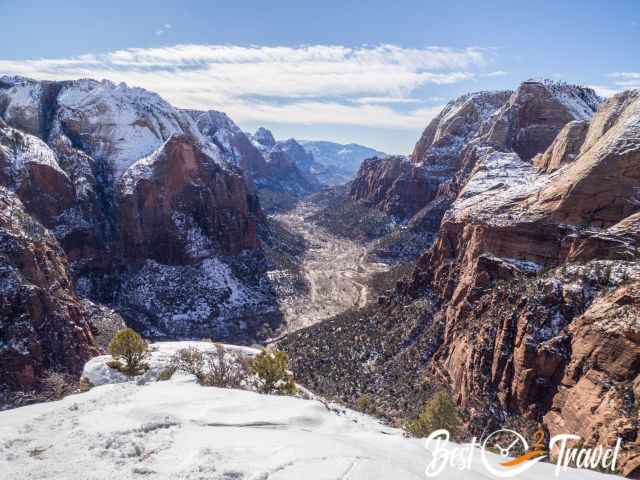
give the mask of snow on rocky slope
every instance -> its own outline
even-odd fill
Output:
[[[399,479],[422,479],[432,456],[421,440],[405,438],[401,431],[390,428],[365,415],[324,404],[319,401],[200,386],[191,377],[176,375],[170,380],[157,382],[134,382],[107,384],[59,401],[29,406],[0,413],[0,475],[4,478],[72,480],[79,479],[226,479],[280,480],[291,479]],[[475,479],[489,478],[476,450],[470,470],[461,471],[448,467],[438,478]],[[539,463],[519,478],[542,479],[552,477],[555,466]],[[571,470],[562,474],[565,479],[612,478],[594,472]],[[160,347],[164,355],[190,344],[175,342]],[[88,364],[89,370],[100,361],[99,357]]]
[[[10,171],[6,174],[19,176],[21,170],[31,163],[40,164],[55,170],[63,176],[69,177],[60,167],[56,154],[40,139],[32,135],[22,133],[18,130],[10,127],[5,127],[0,133],[0,155],[10,160],[9,169]]]
[[[640,146],[640,91],[623,92],[602,103],[592,90],[560,83],[526,81],[483,123],[473,109],[427,128],[414,153],[413,162],[439,164],[433,142],[439,129],[448,131],[437,143],[458,145],[459,131],[468,132],[468,139],[447,164],[456,166],[449,182],[439,184],[435,199],[449,202],[445,214],[435,219],[437,234],[433,247],[419,258],[412,273],[366,310],[345,314],[288,336],[293,372],[318,393],[335,396],[352,405],[365,393],[374,399],[377,411],[400,420],[412,417],[438,388],[446,389],[473,420],[468,427],[476,434],[486,425],[531,421],[544,426],[552,435],[563,432],[580,435],[586,445],[594,446],[606,438],[622,437],[629,440],[619,471],[637,476],[640,465],[637,380],[640,343],[637,336],[640,299],[638,280],[639,249],[637,236]],[[393,199],[399,175],[375,175],[385,167],[361,169],[362,192]]]
[[[252,341],[256,331],[267,325],[277,329],[280,316],[270,283],[262,280],[262,272],[255,271],[259,284],[238,277],[231,267],[232,262],[227,258],[228,264],[212,256],[194,265],[167,265],[147,259],[136,272],[122,277],[119,301],[126,308],[136,309],[136,325],[148,335],[173,335],[198,338],[239,338],[244,336],[246,341]],[[250,265],[257,260],[246,254],[234,263]]]
[[[248,177],[266,175],[266,161],[262,154],[230,117],[223,112],[211,110],[205,112],[201,111],[185,110],[187,114],[193,118],[200,132],[220,148],[228,161],[242,168]]]
[[[192,118],[169,104],[155,93],[139,88],[130,87],[123,83],[117,84],[106,80],[98,81],[87,79],[65,82],[40,82],[20,77],[0,77],[1,82],[12,86],[0,92],[0,104],[4,104],[4,117],[7,123],[17,125],[32,133],[46,137],[44,130],[61,131],[81,145],[83,150],[96,160],[105,161],[109,164],[115,177],[119,177],[132,163],[152,152],[174,134],[190,135],[208,155],[222,163],[222,155],[218,147],[201,134]],[[47,95],[55,98],[55,118],[51,125],[43,125],[47,116],[51,114],[45,107],[54,108],[51,98],[47,99],[43,92],[46,86],[56,87]],[[44,105],[48,100],[52,105]]]
[[[264,219],[259,202],[238,165],[252,175],[265,160],[237,126],[222,112],[192,112],[174,108],[155,93],[121,84],[87,79],[61,82],[37,81],[22,77],[0,77],[0,184],[13,191],[24,204],[26,212],[55,234],[69,261],[75,287],[83,296],[113,306],[128,316],[127,321],[148,333],[217,337],[222,332],[247,332],[245,316],[258,317],[252,309],[258,302],[272,316],[269,282],[259,283],[265,261],[260,252],[257,232]],[[242,269],[250,271],[250,276],[237,274]]]

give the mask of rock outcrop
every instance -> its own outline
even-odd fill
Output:
[[[266,162],[262,154],[245,134],[225,113],[213,110],[204,112],[189,110],[187,112],[195,121],[199,131],[219,147],[227,159],[231,159],[233,164],[239,166],[250,178],[266,175]]]
[[[409,219],[434,199],[438,191],[439,182],[428,177],[423,167],[419,165],[414,165],[403,157],[388,157],[383,159],[374,158],[363,161],[356,177],[350,184],[350,197],[369,206],[402,219]]]
[[[464,157],[463,151],[482,131],[483,126],[488,120],[509,98],[510,91],[482,92],[465,95],[449,103],[437,117],[431,121],[414,148],[410,161],[395,157],[364,162],[352,183],[351,198],[399,216],[403,220],[408,220],[419,211],[431,203],[445,200],[452,201],[455,196],[454,176],[461,170]]]
[[[637,211],[640,176],[637,166],[640,159],[640,95],[639,91],[630,91],[615,96],[604,103],[594,118],[579,156],[562,174],[552,179],[535,200],[531,201],[531,209],[552,216],[554,221],[574,224],[585,223],[602,227],[610,226]]]
[[[516,92],[512,94],[508,101],[495,115],[487,132],[486,140],[491,143],[503,146],[519,155],[524,161],[528,161],[537,154],[545,151],[566,124],[574,120],[589,120],[600,103],[600,99],[592,89],[548,81],[539,81],[531,80],[522,83]]]
[[[12,390],[31,390],[37,387],[38,381],[46,371],[60,371],[79,375],[86,360],[105,347],[94,339],[107,330],[123,326],[122,319],[108,309],[98,308],[92,303],[77,296],[69,270],[66,255],[54,236],[36,220],[30,216],[25,207],[15,194],[0,186],[0,327],[0,386]]]
[[[249,195],[245,181],[240,173],[224,169],[204,153],[187,136],[173,136],[149,156],[139,160],[127,169],[116,186],[117,226],[125,257],[135,263],[149,258],[165,264],[187,264],[215,255],[230,255],[237,254],[246,249],[255,249],[258,245],[256,230],[257,219],[260,215],[257,199]]]
[[[611,437],[621,436],[627,444],[623,469],[634,469],[632,450],[639,437],[637,379],[640,374],[637,298],[640,275],[637,180],[640,145],[640,100],[636,91],[616,95],[602,104],[590,89],[546,82],[525,82],[462,146],[448,165],[457,165],[449,187],[439,187],[453,197],[441,223],[433,247],[418,260],[412,276],[367,311],[294,334],[287,344],[303,377],[351,403],[364,393],[378,399],[377,407],[392,419],[410,418],[433,389],[446,388],[471,417],[470,433],[504,425],[508,418],[542,422],[551,433],[578,433],[588,445],[607,443]],[[333,350],[331,366],[324,366],[324,357],[311,362],[318,372],[306,370],[306,354],[323,350],[328,338],[336,345],[364,345],[347,354]],[[435,127],[424,134],[414,164],[430,161],[425,147],[437,136]],[[349,385],[341,385],[340,378],[349,378]]]
[[[65,251],[72,280],[81,296],[113,308],[145,334],[223,336],[250,341],[259,329],[265,335],[278,324],[277,309],[266,306],[272,294],[266,274],[266,263],[257,236],[258,229],[268,230],[251,182],[268,177],[270,173],[263,155],[227,116],[217,111],[200,112],[176,109],[152,92],[106,81],[83,80],[59,82],[40,82],[20,77],[2,77],[0,84],[0,183],[19,197],[29,215],[47,228]],[[190,290],[175,282],[181,276],[192,285]],[[256,324],[245,319],[254,312]]]
[[[411,157],[412,162],[417,164],[421,163],[450,171],[456,171],[459,167],[460,153],[464,143],[473,139],[480,131],[484,123],[499,109],[503,107],[511,95],[512,91],[483,92],[485,91],[464,95],[448,103],[439,115],[431,121],[416,144]]]
[[[589,128],[589,122],[585,121],[573,121],[566,124],[552,143],[543,154],[537,154],[532,161],[533,165],[545,172],[552,172],[564,165],[572,162],[577,157],[584,142]]]
[[[638,388],[640,384],[640,344],[640,284],[635,283],[619,287],[597,298],[586,311],[571,323],[567,329],[571,354],[550,409],[543,419],[551,434],[571,432],[581,436],[587,444],[608,444],[620,435],[626,442],[636,441],[638,435],[637,414],[635,404],[639,395]]]

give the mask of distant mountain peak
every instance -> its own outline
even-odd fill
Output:
[[[252,140],[266,147],[273,147],[276,143],[275,137],[271,131],[263,127],[259,127],[256,131],[252,136]]]
[[[385,153],[356,143],[343,144],[327,141],[297,140],[306,150],[312,154],[315,160],[319,163],[327,167],[339,168],[348,176],[353,176],[357,171],[362,161],[367,158],[378,157],[383,158],[389,156]]]

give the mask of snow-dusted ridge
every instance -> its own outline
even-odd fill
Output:
[[[500,210],[538,191],[559,173],[548,175],[539,173],[529,162],[524,161],[514,152],[501,152],[489,147],[477,147],[479,159],[475,169],[450,209],[446,214],[447,218],[464,216],[472,216],[496,224],[506,220],[499,216]],[[515,212],[509,210],[507,221],[513,221]]]
[[[435,145],[444,135],[447,129],[451,128],[451,122],[456,119],[465,108],[469,109],[469,105],[473,104],[474,109],[478,116],[477,123],[481,124],[487,121],[496,110],[495,106],[490,104],[489,99],[501,93],[511,93],[508,91],[479,91],[463,95],[449,102],[438,116],[439,122],[433,141]],[[469,133],[475,133],[479,127],[470,128],[459,132],[460,142],[464,141]]]
[[[29,163],[45,165],[55,170],[63,176],[68,177],[67,173],[60,167],[56,154],[47,144],[37,137],[20,131],[10,127],[6,127],[5,132],[0,134],[0,153],[6,158],[11,160],[11,167],[16,173],[23,169]],[[19,137],[20,141],[16,141]]]
[[[217,147],[202,136],[191,117],[168,104],[157,94],[138,87],[131,88],[122,83],[117,85],[109,81],[98,82],[90,80],[81,80],[73,83],[62,91],[58,98],[62,117],[71,121],[82,121],[88,118],[89,126],[104,143],[97,143],[92,152],[96,158],[107,158],[114,164],[116,178],[138,159],[150,154],[174,134],[186,134],[193,138],[209,156],[219,162],[223,161]]]
[[[156,93],[137,87],[130,87],[124,83],[116,84],[108,80],[81,79],[72,81],[58,82],[59,90],[56,97],[56,108],[53,129],[73,133],[82,144],[83,150],[96,160],[107,162],[112,168],[115,178],[119,177],[127,168],[138,160],[149,155],[173,135],[180,134],[190,136],[207,156],[222,165],[226,162],[217,146],[200,132],[193,118],[186,112],[173,107]],[[40,127],[39,118],[43,104],[43,83],[21,77],[0,77],[0,83],[10,87],[0,92],[7,103],[4,116],[9,124],[16,123],[35,130]]]
[[[603,102],[603,98],[597,95],[595,91],[591,88],[574,85],[569,84],[565,82],[546,79],[540,80],[528,80],[542,83],[569,111],[577,120],[590,120],[599,105]]]

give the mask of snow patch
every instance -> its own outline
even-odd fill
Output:
[[[85,393],[70,396],[60,401],[29,406],[0,413],[0,469],[6,478],[56,480],[134,478],[202,480],[206,479],[335,480],[341,479],[360,480],[421,480],[432,456],[424,447],[424,440],[407,438],[401,431],[386,426],[371,417],[346,409],[331,407],[318,401],[199,386],[190,378],[177,376],[168,381],[153,382],[143,386],[129,383],[96,387]],[[447,465],[440,478],[486,479],[489,475],[480,460],[480,451],[475,451],[470,470],[461,472]],[[540,480],[553,477],[555,465],[539,463],[521,475],[524,480]],[[567,480],[617,478],[590,471],[570,469],[561,476]],[[488,453],[494,462],[500,458]]]
[[[522,160],[516,153],[497,151],[490,147],[478,147],[479,158],[472,174],[450,209],[447,213],[447,217],[472,216],[485,219],[493,224],[505,221],[499,214],[508,215],[508,221],[513,221],[516,216],[523,212],[516,212],[507,207],[513,206],[516,201],[523,199],[537,192],[553,178],[561,169],[549,175],[541,173],[534,168],[531,164]]]
[[[7,99],[7,104],[5,109],[4,116],[7,122],[12,123],[17,119],[20,125],[26,123],[35,126],[39,126],[38,121],[41,97],[42,97],[42,88],[40,83],[16,78],[14,85],[3,94],[3,97]]]
[[[21,170],[28,164],[33,163],[48,166],[68,178],[67,174],[60,166],[56,155],[47,144],[35,136],[21,132],[8,126],[0,135],[0,153],[10,160],[13,169],[17,172]]]
[[[247,316],[256,317],[256,312],[266,313],[277,309],[267,291],[258,286],[247,286],[233,272],[229,266],[218,258],[212,256],[194,265],[164,265],[148,259],[140,269],[125,279],[119,303],[149,317],[150,323],[158,326],[161,332],[182,336],[195,336],[217,338],[224,338],[229,328],[241,328],[238,319]]]
[[[194,138],[202,150],[219,164],[223,165],[219,150],[213,143],[205,139],[200,133],[192,118],[187,114],[174,108],[156,94],[140,88],[132,88],[123,83],[117,85],[109,81],[78,80],[70,83],[59,95],[60,114],[62,121],[76,126],[84,133],[91,133],[92,142],[84,146],[95,159],[106,159],[112,163],[116,179],[131,165],[138,160],[149,155],[174,134],[184,134]]]
[[[590,120],[603,99],[598,96],[593,89],[573,85],[562,82],[546,79],[541,82],[567,109],[576,120]]]
[[[126,375],[115,369],[109,367],[107,363],[113,360],[112,355],[103,355],[92,358],[84,366],[82,377],[93,386],[127,382],[144,383],[158,380],[159,376],[171,363],[172,358],[180,349],[194,348],[202,352],[215,352],[216,344],[212,342],[196,341],[179,341],[175,342],[158,342],[149,344],[150,354],[145,362],[149,368],[144,374],[132,377]],[[248,357],[252,357],[258,354],[260,350],[249,347],[221,344],[225,350]]]

